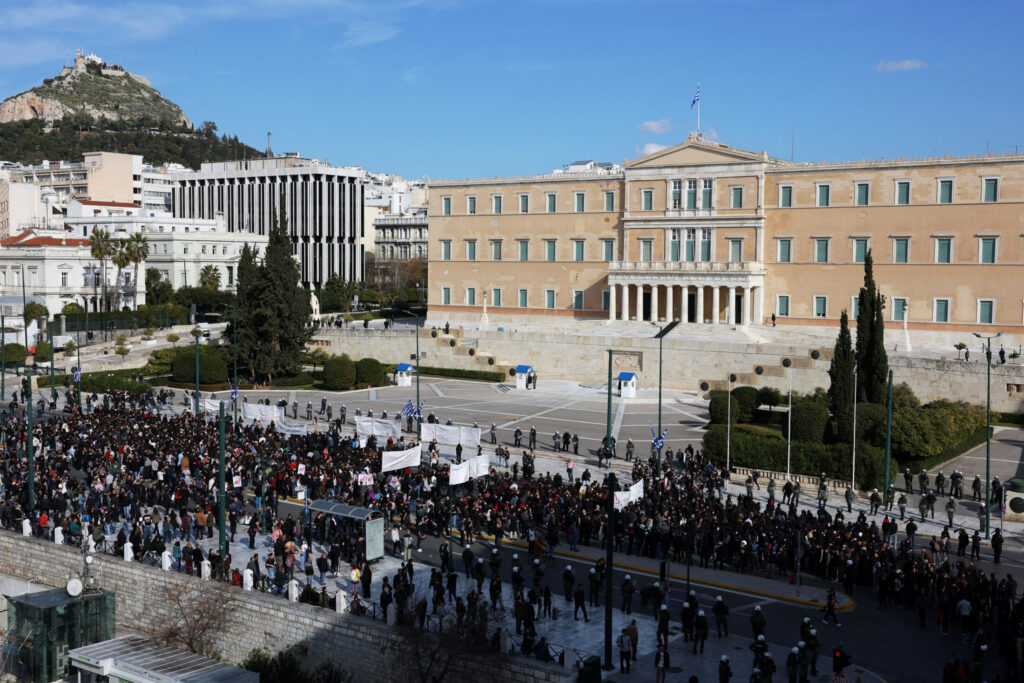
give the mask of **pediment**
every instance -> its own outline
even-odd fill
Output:
[[[681,144],[652,153],[626,163],[625,168],[632,169],[712,165],[757,162],[767,160],[760,154],[698,139],[693,135]]]

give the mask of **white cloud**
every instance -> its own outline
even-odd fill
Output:
[[[719,141],[720,137],[715,128],[708,128],[700,132],[706,140],[713,141]]]
[[[880,61],[875,67],[875,71],[886,73],[892,73],[916,70],[927,68],[928,64],[922,60],[916,59],[906,59],[898,61]]]
[[[643,156],[657,152],[667,148],[669,146],[651,142],[635,148],[637,153]]]
[[[406,83],[414,83],[419,79],[422,72],[422,68],[418,66],[413,66],[404,71],[401,76],[402,81]]]
[[[350,49],[390,40],[399,35],[400,29],[392,23],[375,19],[366,19],[348,23],[345,27],[343,33],[343,40],[335,46],[341,49]]]
[[[638,126],[639,130],[656,135],[668,132],[675,128],[670,119],[666,118],[661,118],[661,119],[645,121]]]

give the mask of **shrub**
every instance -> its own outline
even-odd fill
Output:
[[[143,374],[148,376],[167,375],[171,374],[171,367],[178,350],[173,348],[155,350],[151,353],[147,363],[142,370]]]
[[[356,385],[370,385],[374,386],[384,383],[387,379],[387,368],[374,358],[364,358],[355,362],[356,380]]]
[[[815,401],[803,401],[793,406],[792,425],[792,440],[809,443],[823,443],[827,424],[829,419],[828,409],[822,404]]]
[[[75,356],[78,348],[74,341],[69,341],[65,344],[63,353],[66,358],[70,358]]]
[[[167,335],[166,340],[174,345],[180,340],[180,336],[174,333]]]
[[[36,360],[49,362],[49,359],[51,350],[51,346],[49,342],[38,342],[35,347],[35,350],[33,355]]]
[[[323,375],[323,384],[325,389],[334,391],[351,389],[354,385],[356,380],[356,368],[352,360],[346,355],[339,356],[333,356],[324,362]]]
[[[884,447],[887,415],[885,406],[874,403],[863,402],[857,404],[857,417],[856,434],[858,442],[866,442],[878,447]]]
[[[17,343],[5,343],[4,354],[5,362],[8,366],[18,364],[24,363],[27,356],[27,351],[25,346]]]
[[[143,330],[143,339],[151,339],[154,334],[154,330],[152,327],[148,327]]]
[[[496,382],[501,382],[505,381],[506,377],[504,373],[496,371],[476,370],[472,370],[453,368],[444,368],[424,366],[419,366],[418,370],[420,375],[429,376],[445,377]]]
[[[731,394],[737,402],[739,410],[737,415],[733,415],[733,422],[749,423],[752,420],[754,412],[758,405],[758,389],[748,386],[734,387]]]
[[[310,373],[301,372],[294,375],[288,375],[276,378],[272,381],[272,385],[276,387],[296,387],[312,385],[314,382],[314,378]]]
[[[759,388],[757,391],[757,405],[766,405],[770,407],[776,407],[782,403],[782,396],[780,391],[773,387],[764,386]]]
[[[205,384],[216,384],[226,382],[228,377],[228,368],[220,347],[200,346],[199,363],[199,382]],[[177,353],[172,363],[172,376],[175,381],[184,382],[195,382],[195,349],[190,346],[177,349]]]
[[[725,424],[729,421],[730,409],[733,423],[736,423],[740,411],[738,400],[734,394],[731,398],[731,410],[726,402],[728,396],[728,392],[724,390],[714,390],[710,392],[709,410],[711,424]]]
[[[149,384],[133,380],[132,376],[138,374],[139,370],[128,369],[124,370],[107,371],[88,373],[83,373],[81,377],[81,385],[83,393],[104,393],[115,390],[146,392],[152,388]]]

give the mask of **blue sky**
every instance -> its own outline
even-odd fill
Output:
[[[208,119],[260,149],[270,129],[276,149],[418,178],[535,174],[583,157],[616,161],[683,140],[697,124],[689,105],[698,80],[701,84],[704,133],[725,143],[788,158],[795,127],[795,158],[808,161],[1012,151],[1017,144],[1024,150],[1021,27],[1024,11],[1022,3],[885,2],[810,2],[598,0],[188,0],[158,3],[81,0],[5,2],[0,5],[0,95],[5,97],[30,88],[55,73],[78,46],[147,77],[197,124]]]

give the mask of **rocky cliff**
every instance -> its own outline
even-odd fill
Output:
[[[96,55],[82,56],[79,51],[74,66],[65,66],[57,77],[44,80],[42,85],[4,100],[0,106],[0,123],[39,119],[50,123],[75,114],[86,114],[97,120],[104,120],[191,128],[191,124],[181,108],[161,95],[145,78],[129,73],[120,66],[104,64]]]

